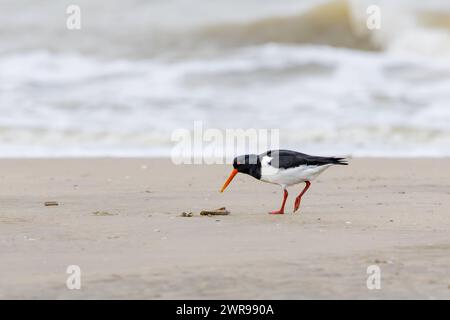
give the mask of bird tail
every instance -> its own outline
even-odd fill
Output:
[[[329,158],[331,164],[342,165],[348,165],[348,163],[350,159],[350,157],[333,157]]]

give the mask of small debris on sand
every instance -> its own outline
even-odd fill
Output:
[[[100,216],[112,216],[117,215],[106,211],[96,211],[92,213],[93,215]]]
[[[57,206],[60,204],[56,201],[48,201],[43,204],[46,206]]]
[[[223,215],[228,215],[231,213],[224,207],[219,208],[214,210],[204,210],[200,212],[200,215],[204,216]]]
[[[392,260],[376,259],[374,261],[375,264],[393,264],[393,261]]]
[[[184,217],[192,217],[193,215],[193,213],[191,212],[181,212],[183,213],[179,216]]]

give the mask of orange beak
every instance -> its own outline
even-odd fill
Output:
[[[233,169],[229,177],[226,181],[222,187],[223,188],[219,191],[222,192],[223,192],[230,183],[235,176],[238,172],[238,170],[237,169]]]

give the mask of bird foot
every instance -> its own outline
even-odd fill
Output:
[[[268,213],[270,214],[284,214],[284,210],[275,210],[277,211],[272,211]]]

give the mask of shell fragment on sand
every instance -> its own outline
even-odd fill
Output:
[[[181,212],[183,213],[179,216],[184,217],[192,217],[193,215],[193,213],[191,212]]]
[[[205,216],[224,215],[228,215],[231,213],[224,207],[219,208],[214,210],[204,210],[200,212],[200,215]]]
[[[96,211],[92,213],[93,215],[100,216],[112,216],[117,215],[106,211]]]

